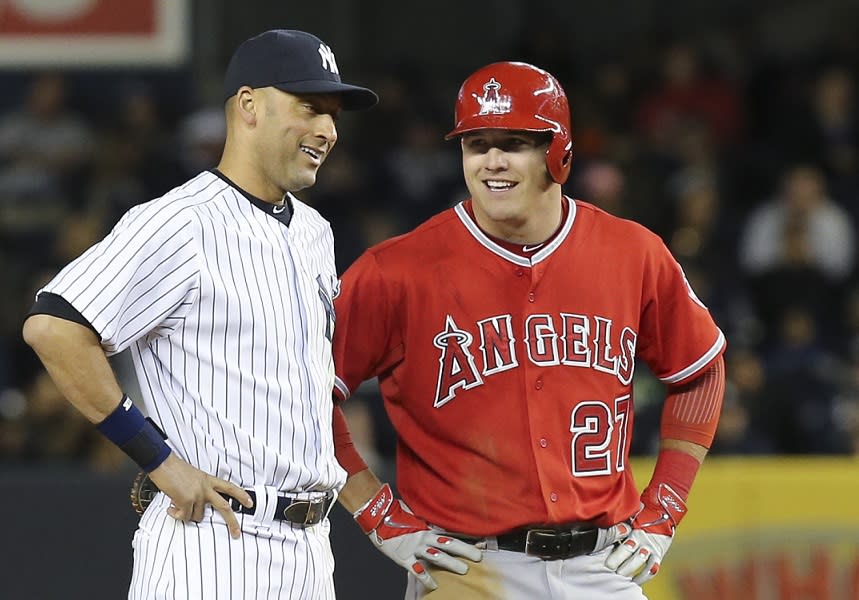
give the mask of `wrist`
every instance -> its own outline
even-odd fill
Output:
[[[353,513],[353,517],[365,534],[369,534],[378,527],[389,510],[393,502],[393,494],[390,485],[385,482],[373,497]]]
[[[122,450],[146,472],[150,472],[162,464],[172,451],[165,441],[166,437],[151,419],[145,418],[127,395],[123,395],[117,407],[102,421],[97,425],[97,429],[108,439]]]
[[[683,451],[674,449],[662,449],[659,454],[652,478],[648,487],[657,487],[661,483],[668,484],[673,491],[685,502],[688,498],[693,483],[701,464],[697,458]]]
[[[658,520],[662,521],[670,520],[672,527],[676,527],[687,513],[687,508],[685,502],[680,496],[669,484],[664,483],[652,484],[646,488],[642,494],[642,503],[646,506],[656,511],[659,515]],[[651,524],[644,523],[645,527]]]

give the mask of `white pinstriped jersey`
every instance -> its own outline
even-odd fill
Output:
[[[204,471],[244,487],[264,484],[285,492],[323,491],[341,487],[346,475],[334,458],[331,419],[331,393],[334,377],[331,344],[334,323],[331,301],[337,281],[330,224],[313,209],[292,197],[294,212],[289,227],[252,204],[242,193],[212,172],[205,172],[162,197],[131,209],[105,238],[65,268],[41,290],[60,295],[87,319],[102,336],[102,346],[110,356],[130,346],[147,413],[166,431],[168,443],[179,456]]]

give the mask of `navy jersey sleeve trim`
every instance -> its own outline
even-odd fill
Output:
[[[37,299],[24,319],[37,314],[45,314],[80,324],[90,329],[101,339],[101,335],[85,317],[66,300],[62,296],[48,292],[43,292],[38,295]]]

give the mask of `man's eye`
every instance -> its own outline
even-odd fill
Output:
[[[520,150],[529,146],[529,140],[522,138],[512,138],[500,144],[501,148],[507,151],[513,151]]]

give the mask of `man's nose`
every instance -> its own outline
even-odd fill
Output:
[[[499,170],[506,169],[508,165],[507,156],[505,152],[499,148],[495,147],[491,147],[487,153],[487,168],[494,170]]]

